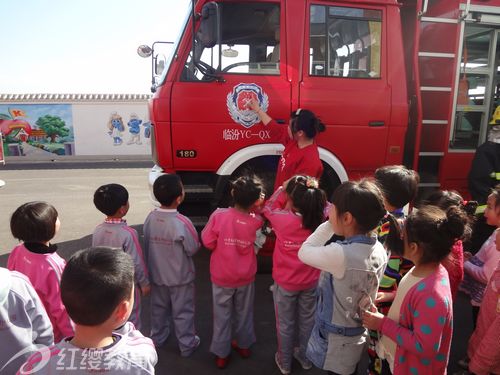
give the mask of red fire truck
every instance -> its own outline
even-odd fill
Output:
[[[403,163],[419,171],[422,190],[435,188],[456,189],[467,195],[467,176],[475,148],[486,140],[489,119],[498,103],[500,44],[500,0],[220,0],[216,1],[198,0],[189,11],[165,69],[154,85],[155,93],[150,103],[154,160],[156,164],[151,174],[150,182],[160,173],[179,173],[189,189],[222,198],[227,179],[242,173],[254,172],[264,176],[271,186],[279,155],[283,148],[245,103],[254,97],[277,123],[287,124],[291,111],[297,108],[309,108],[319,116],[328,128],[317,139],[325,169],[321,184],[329,191],[341,181],[368,175],[382,165]],[[160,59],[153,51],[153,65]]]

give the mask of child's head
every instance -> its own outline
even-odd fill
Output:
[[[53,206],[45,202],[37,201],[26,203],[17,208],[11,216],[10,225],[12,235],[16,238],[25,242],[47,243],[54,237],[58,230],[60,225],[58,218],[58,212]]]
[[[121,185],[112,183],[100,186],[95,192],[93,200],[97,209],[108,216],[114,216],[121,217],[125,216],[128,210],[128,205],[129,195],[127,189]]]
[[[319,188],[319,184],[317,179],[308,176],[296,175],[289,180],[286,188],[286,192],[292,204],[294,209],[302,215],[302,223],[303,227],[313,231],[324,221],[324,210],[326,203],[326,196],[324,191]]]
[[[425,205],[430,205],[438,207],[445,211],[451,207],[457,207],[462,210],[466,214],[469,219],[461,239],[469,239],[472,233],[471,224],[474,218],[475,211],[478,205],[476,201],[471,201],[465,202],[462,197],[459,193],[453,190],[436,190],[427,197],[423,203]]]
[[[121,249],[106,247],[96,247],[78,251],[69,260],[63,272],[61,280],[61,297],[69,316],[76,324],[86,326],[98,326],[112,319],[111,323],[117,327],[121,326],[129,317],[133,302],[134,268],[131,257]]]
[[[497,184],[488,197],[487,202],[486,208],[484,214],[487,224],[498,227],[500,226],[500,184]]]
[[[162,206],[169,207],[173,205],[176,207],[181,203],[183,199],[184,193],[183,185],[179,176],[175,174],[165,174],[158,177],[155,181],[153,185],[153,192],[155,197]]]
[[[231,183],[231,193],[235,204],[243,209],[250,209],[258,200],[263,198],[264,193],[262,181],[254,176],[241,176]]]
[[[459,208],[455,206],[450,207],[446,212],[435,206],[424,206],[418,210],[415,210],[407,217],[404,228],[404,256],[417,264],[421,264],[438,263],[448,256],[455,241],[462,236],[468,220],[466,214]]]
[[[292,136],[301,131],[302,131],[305,136],[310,139],[314,138],[317,134],[317,133],[325,131],[325,126],[316,116],[312,111],[300,108],[295,111],[291,113],[290,122],[290,129]]]
[[[330,215],[330,221],[337,235],[343,235],[341,227],[352,219],[354,219],[357,232],[362,233],[367,233],[376,228],[380,221],[384,216],[386,212],[383,201],[382,193],[376,184],[366,179],[358,181],[348,181],[341,184],[334,192],[332,196],[332,202],[333,206]]]
[[[392,165],[379,168],[375,171],[375,178],[378,185],[382,191],[386,203],[392,207],[385,207],[396,209],[403,207],[414,199],[417,193],[419,180],[419,176],[418,173],[401,165]]]

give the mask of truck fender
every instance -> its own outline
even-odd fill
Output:
[[[236,169],[246,162],[252,159],[263,156],[280,156],[285,147],[281,144],[273,143],[261,144],[249,146],[239,150],[233,154],[229,156],[219,168],[216,173],[218,177],[215,189],[215,196],[220,197],[225,186]],[[320,159],[332,169],[336,174],[341,182],[348,181],[348,176],[345,168],[341,162],[335,155],[325,148],[319,147],[318,148]]]
[[[263,156],[280,156],[285,147],[281,144],[271,143],[269,144],[260,144],[246,147],[229,156],[219,168],[216,173],[219,176],[229,176],[242,164],[256,157]],[[333,169],[339,178],[341,182],[348,181],[348,176],[346,170],[340,160],[332,153],[326,149],[318,146],[318,148],[320,159],[323,161]]]

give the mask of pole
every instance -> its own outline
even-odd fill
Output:
[[[2,132],[0,132],[0,163],[5,166],[4,150],[3,143],[3,139]],[[4,181],[0,179],[0,188],[1,188],[6,185]]]
[[[3,140],[3,136],[1,131],[0,133],[0,163],[4,165],[5,165],[4,153]]]

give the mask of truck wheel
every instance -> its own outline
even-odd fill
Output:
[[[341,183],[340,179],[334,170],[328,165],[323,162],[324,170],[323,174],[320,180],[320,187],[325,191],[327,199],[330,201],[334,190],[338,187]]]
[[[227,207],[232,204],[232,200],[230,192],[229,181],[233,181],[241,176],[249,176],[254,175],[262,180],[266,194],[266,198],[268,198],[272,195],[275,181],[278,157],[270,156],[263,156],[248,161],[237,168],[228,179],[227,176],[225,182],[222,183],[225,185],[219,188],[224,190],[218,201],[219,207]],[[219,179],[223,179],[222,175]]]

